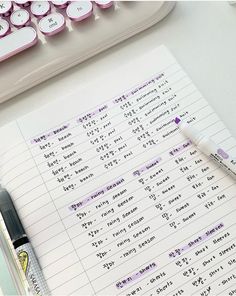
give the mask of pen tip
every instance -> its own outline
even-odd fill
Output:
[[[179,124],[180,120],[181,122],[180,118],[176,117],[174,121],[175,121],[176,124]]]

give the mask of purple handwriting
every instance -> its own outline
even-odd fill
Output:
[[[138,174],[138,176],[142,173],[150,169],[160,163],[161,159],[162,161],[161,157],[159,157],[155,159],[149,163],[137,170],[133,172],[133,176],[137,176]]]
[[[198,237],[192,241],[191,241],[186,245],[181,248],[177,249],[176,248],[173,252],[169,253],[169,257],[172,258],[173,258],[180,255],[187,250],[197,245],[203,241],[207,240],[210,237],[223,227],[224,227],[224,224],[222,223],[220,223],[213,228],[207,231],[202,235]]]
[[[123,95],[115,99],[110,102],[108,102],[92,112],[87,113],[83,116],[76,119],[77,123],[81,123],[106,110],[114,104],[120,103],[121,102],[126,99],[135,94],[139,91],[152,84],[156,81],[160,79],[164,76],[164,73],[162,73],[145,82],[144,83]],[[31,144],[39,143],[39,142],[47,140],[50,137],[58,133],[63,131],[68,128],[70,124],[68,123],[57,129],[44,134],[38,137],[31,140]]]
[[[116,283],[116,288],[119,289],[120,289],[134,281],[138,279],[147,273],[151,271],[156,268],[158,267],[154,261],[153,263],[151,263],[145,267],[141,269],[136,273],[132,275],[131,275],[124,279]]]
[[[177,147],[172,149],[169,153],[170,155],[174,156],[191,145],[192,145],[192,141],[190,140],[188,140],[188,141],[182,144]]]
[[[124,178],[120,178],[114,182],[104,187],[93,193],[87,197],[83,199],[83,200],[77,203],[72,204],[69,208],[70,211],[75,211],[82,207],[83,207],[88,203],[99,198],[105,194],[107,192],[111,190],[121,184],[125,181]]]
[[[46,140],[50,137],[57,134],[62,132],[66,130],[66,128],[67,130],[70,124],[68,124],[70,123],[66,124],[56,129],[49,132],[38,137],[31,140],[31,144],[39,143],[40,142]]]
[[[82,122],[92,118],[94,116],[104,111],[109,107],[107,106],[109,105],[105,104],[94,111],[86,114],[83,116],[77,119],[77,123],[82,123]]]
[[[139,91],[145,88],[151,84],[155,83],[157,80],[161,79],[164,75],[164,73],[162,73],[157,76],[145,82],[141,85],[132,90],[125,94],[113,100],[113,103],[116,104],[121,102],[127,99],[131,96],[135,94]]]

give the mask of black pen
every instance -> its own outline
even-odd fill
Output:
[[[33,249],[30,243],[20,220],[13,203],[11,198],[9,194],[5,189],[0,186],[0,210],[7,229],[22,268],[25,274],[30,287],[32,291],[35,295],[50,295],[49,291],[41,269]]]

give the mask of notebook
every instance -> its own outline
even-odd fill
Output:
[[[222,122],[166,47],[162,46],[110,71],[82,88],[72,90],[66,98],[61,99],[14,121],[0,129],[0,174],[2,183],[11,194],[20,217],[37,256],[50,290],[53,295],[192,295],[233,295],[236,290],[236,257],[235,253],[236,219],[236,188],[234,180],[202,154],[193,144],[180,133],[173,120],[178,116],[213,138],[215,142],[225,147],[228,152],[236,155],[236,142]]]

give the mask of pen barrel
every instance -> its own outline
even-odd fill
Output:
[[[206,137],[202,137],[200,141],[198,142],[197,146],[203,153],[209,157],[219,166],[223,169],[236,180],[236,158],[232,158],[226,151],[208,138]]]
[[[48,295],[50,294],[45,280],[41,269],[33,249],[30,243],[26,243],[22,245],[15,248],[17,255],[24,273],[27,279],[29,284],[32,291],[35,295]]]

